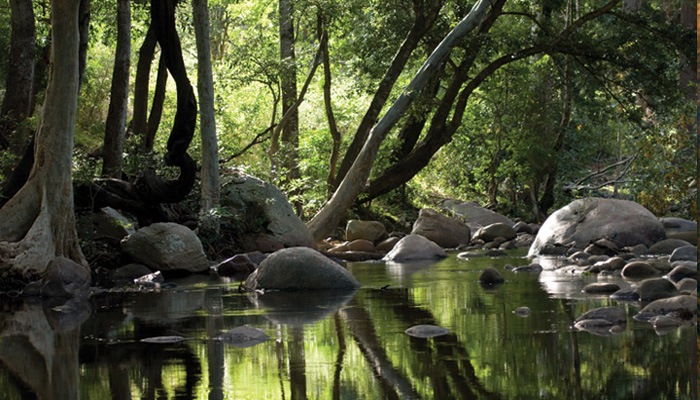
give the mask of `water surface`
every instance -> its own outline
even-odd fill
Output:
[[[357,292],[252,294],[238,292],[239,283],[208,276],[195,276],[172,281],[178,286],[149,293],[112,293],[95,296],[87,303],[54,304],[37,301],[6,302],[0,316],[0,399],[270,399],[692,399],[696,390],[696,327],[683,327],[660,337],[649,324],[631,319],[641,306],[583,294],[582,287],[598,278],[566,276],[549,270],[539,274],[516,274],[502,267],[529,264],[521,257],[457,259],[453,253],[447,260],[425,263],[347,263],[348,270],[363,284]],[[613,305],[627,309],[628,321],[624,332],[613,336],[599,336],[573,329],[571,322],[588,309]],[[272,340],[244,349],[212,339],[232,328],[244,325],[262,329]],[[439,325],[450,330],[448,335],[426,339],[412,338],[403,331],[417,324]],[[499,268],[507,282],[498,288],[483,288],[477,280],[481,271],[488,266]],[[141,338],[177,335],[187,340],[166,344],[140,343]],[[523,319],[512,312],[523,305],[532,309],[532,315]],[[630,284],[618,278],[612,281],[624,286]]]

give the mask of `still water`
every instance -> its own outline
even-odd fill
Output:
[[[486,399],[693,399],[696,392],[696,327],[683,327],[660,337],[649,324],[632,320],[640,304],[615,302],[604,296],[582,295],[581,288],[597,277],[569,277],[548,270],[540,274],[517,274],[502,268],[507,263],[516,266],[529,263],[521,257],[458,259],[454,255],[434,263],[385,264],[381,263],[347,263],[348,270],[362,283],[362,288],[352,293],[271,293],[259,295],[238,292],[239,283],[202,275],[174,280],[177,286],[150,293],[112,293],[95,296],[88,302],[55,303],[4,300],[0,316],[0,399]],[[572,321],[587,310],[612,304],[628,310],[628,322],[622,334],[604,337],[572,329]],[[272,339],[252,347],[239,348],[213,339],[229,329],[245,325],[261,329]],[[438,325],[451,330],[447,336],[424,339],[409,337],[403,331],[416,324]],[[500,269],[506,281],[500,288],[484,289],[478,284],[479,273],[488,265]],[[177,343],[148,344],[139,341],[146,337],[176,335],[187,339]],[[532,309],[532,314],[524,319],[511,311],[523,305]]]

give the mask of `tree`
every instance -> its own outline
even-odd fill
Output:
[[[288,119],[281,130],[281,135],[272,137],[269,151],[273,175],[277,175],[283,183],[300,178],[297,162],[299,141],[299,125],[298,108],[293,105],[297,102],[297,72],[295,48],[294,21],[294,13],[293,0],[279,0],[279,35],[280,57],[280,85],[282,97],[282,115],[289,113]],[[297,201],[295,205],[299,214],[301,203]]]
[[[219,162],[214,103],[214,89],[212,73],[209,34],[209,17],[207,0],[193,0],[192,4],[193,8],[195,33],[197,45],[198,65],[198,89],[200,108],[200,131],[202,143],[201,180],[201,203],[200,208],[204,216],[210,213],[220,204]],[[214,231],[218,231],[218,224],[212,221],[215,226],[211,227]]]
[[[107,116],[104,146],[103,170],[101,174],[105,177],[121,178],[127,114],[128,108],[131,43],[131,27],[130,0],[117,0],[117,40],[114,67],[112,79],[111,99]]]
[[[19,156],[22,152],[26,143],[27,134],[13,135],[20,123],[30,116],[33,102],[35,51],[36,46],[34,13],[31,0],[10,0],[12,13],[11,26],[11,37],[5,96],[0,111],[0,149],[4,150],[10,148],[15,155]]]
[[[82,265],[87,265],[78,242],[73,205],[73,191],[71,177],[73,140],[79,81],[79,42],[78,19],[79,0],[51,0],[52,43],[49,82],[36,136],[35,162],[26,184],[0,210],[0,270],[13,272],[28,277],[40,274],[45,270],[49,262],[59,256],[69,258]]]
[[[415,98],[426,86],[450,53],[453,47],[467,34],[478,26],[484,17],[490,5],[489,1],[480,0],[472,9],[465,18],[461,20],[435,49],[411,81],[407,87],[382,118],[372,129],[366,142],[348,172],[331,198],[307,225],[310,229],[314,237],[318,240],[326,236],[337,227],[345,212],[365,187],[365,183],[370,174],[371,168],[380,146],[386,136]]]

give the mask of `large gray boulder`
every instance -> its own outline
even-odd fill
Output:
[[[245,287],[250,290],[262,289],[267,290],[307,290],[330,289],[356,289],[360,287],[359,283],[346,269],[315,250],[305,247],[297,247],[279,250],[267,257],[251,275],[245,280]]]
[[[222,187],[222,204],[232,216],[229,223],[239,229],[237,233],[238,245],[245,251],[254,251],[271,252],[282,248],[303,246],[315,249],[316,244],[310,231],[297,215],[284,194],[276,187],[259,179],[239,171],[233,171],[234,177]]]
[[[681,239],[697,246],[697,221],[693,221],[680,218],[670,217],[666,217],[664,218],[659,218],[666,232],[667,238]]]
[[[582,249],[600,239],[607,239],[616,244],[619,248],[641,244],[648,246],[666,238],[665,231],[660,221],[644,207],[636,203],[625,200],[598,198],[577,199],[549,216],[540,229],[529,251],[530,256],[545,254],[551,249],[572,247]]]
[[[139,263],[145,265],[153,271],[185,271],[194,273],[208,271],[209,263],[199,239],[193,231],[185,226],[174,223],[156,223],[143,228],[128,236],[121,241],[121,250]]]
[[[422,260],[429,260],[443,258],[447,256],[445,252],[439,245],[420,235],[410,234],[401,239],[383,259],[385,261],[393,261],[398,262]]]
[[[482,227],[496,223],[505,223],[511,226],[515,226],[515,222],[504,216],[491,210],[484,208],[472,201],[462,202],[458,200],[449,199],[444,201],[440,204],[440,207],[462,217],[473,232]]]
[[[364,239],[373,242],[377,242],[386,239],[388,236],[385,226],[379,221],[367,221],[351,219],[347,222],[346,229],[346,240],[351,241],[358,239]]]
[[[419,215],[413,226],[412,234],[420,235],[436,243],[444,248],[451,248],[456,247],[462,244],[468,244],[471,239],[471,232],[469,227],[464,223],[458,220],[443,215],[432,209],[421,209]]]

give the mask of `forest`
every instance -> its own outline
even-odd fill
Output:
[[[407,221],[421,208],[447,198],[470,200],[514,218],[537,222],[572,199],[589,196],[624,198],[640,203],[656,215],[697,218],[695,3],[685,0],[481,0],[475,3],[446,0],[279,0],[105,1],[75,0],[0,0],[0,187],[0,264],[45,265],[47,258],[62,256],[86,264],[76,229],[75,210],[111,206],[131,213],[142,223],[179,220],[185,211],[196,214],[202,237],[214,241],[222,234],[218,218],[231,212],[220,205],[220,189],[240,171],[280,187],[317,240],[333,235],[348,217],[370,217]]]

